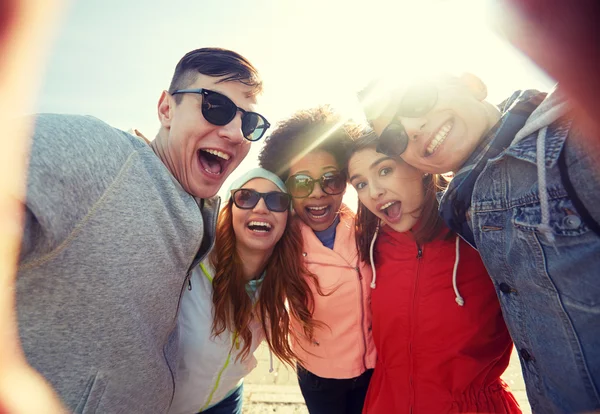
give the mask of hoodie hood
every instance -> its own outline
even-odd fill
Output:
[[[511,145],[513,145],[519,142],[524,138],[541,130],[557,120],[568,112],[568,103],[566,97],[558,91],[556,85],[555,87],[535,110],[531,114],[523,127],[516,135]]]

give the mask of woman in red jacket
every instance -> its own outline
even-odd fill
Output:
[[[368,135],[354,142],[348,164],[349,181],[357,191],[359,202],[357,221],[357,242],[362,259],[374,266],[371,301],[373,337],[377,351],[377,361],[364,406],[364,413],[445,413],[452,412],[521,413],[518,404],[500,377],[508,365],[513,344],[503,320],[495,291],[477,252],[447,229],[437,214],[436,185],[441,177],[423,174],[399,159],[390,158],[376,151],[376,136]]]

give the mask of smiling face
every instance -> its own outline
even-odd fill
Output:
[[[240,209],[234,204],[231,206],[232,212],[233,229],[236,237],[236,249],[248,252],[257,252],[270,254],[277,243],[281,238],[286,227],[289,211],[281,212],[273,212],[268,209],[262,197],[253,209]],[[256,178],[249,181],[241,188],[248,189],[252,189],[258,192],[265,193],[276,191],[282,191],[272,182],[263,178]]]
[[[299,218],[316,232],[326,230],[333,223],[340,208],[345,191],[336,195],[330,195],[325,193],[318,182],[315,183],[311,194],[305,198],[292,198],[293,207]],[[334,156],[330,153],[322,150],[317,150],[310,153],[293,163],[290,168],[290,176],[301,173],[309,176],[316,181],[325,174],[340,171],[340,167]]]
[[[433,107],[427,112],[417,117],[397,116],[396,121],[401,123],[405,129],[409,138],[408,145],[405,151],[401,156],[404,161],[422,171],[429,173],[444,173],[459,170],[483,137],[498,120],[500,116],[499,111],[492,105],[484,101],[487,95],[485,85],[473,75],[465,75],[452,81],[439,81],[432,84],[437,90],[437,98]],[[396,112],[394,105],[388,105],[381,115],[371,121],[374,130],[379,136],[392,121]]]
[[[153,146],[163,162],[188,193],[201,198],[213,197],[229,175],[247,155],[250,149],[250,142],[244,139],[241,130],[241,114],[240,110],[229,124],[222,126],[213,125],[206,120],[201,111],[202,95],[190,93],[179,95],[181,99],[179,103],[165,90],[159,99],[158,110],[161,128]],[[222,79],[199,74],[194,83],[187,88],[204,88],[226,95],[239,107],[249,111],[255,110],[256,100],[252,95],[252,88],[237,81],[218,83]]]
[[[423,174],[401,160],[397,160],[376,152],[373,146],[354,152],[349,161],[348,170],[351,185],[356,189],[359,200],[364,206],[395,231],[405,232],[413,228],[419,218],[424,199]]]

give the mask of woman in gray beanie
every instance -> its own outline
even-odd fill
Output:
[[[241,413],[243,386],[243,378],[258,364],[253,354],[262,340],[266,339],[270,349],[279,359],[291,365],[296,363],[297,357],[290,347],[290,337],[300,335],[311,337],[317,322],[312,320],[314,300],[309,283],[315,283],[319,290],[317,280],[302,265],[302,239],[291,218],[290,199],[284,184],[277,176],[262,168],[254,168],[232,183],[226,204],[221,211],[218,219],[215,245],[208,257],[192,272],[188,289],[183,295],[179,317],[180,331],[180,352],[174,400],[170,412],[179,414],[204,413],[219,414],[223,413],[234,414]],[[291,331],[290,326],[291,316],[303,322],[303,332]]]

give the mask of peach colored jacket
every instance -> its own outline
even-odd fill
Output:
[[[370,286],[372,275],[371,267],[358,260],[358,254],[355,243],[354,214],[343,205],[340,221],[337,227],[333,250],[324,246],[314,233],[311,228],[302,222],[300,223],[304,246],[304,257],[309,271],[316,275],[324,293],[334,292],[328,296],[320,296],[313,286],[315,302],[314,318],[328,325],[317,328],[313,339],[309,340],[302,335],[298,341],[291,342],[295,351],[301,360],[300,364],[310,372],[320,377],[327,378],[344,379],[357,377],[366,370],[375,367],[376,354],[371,331]],[[292,327],[297,332],[303,331],[294,320]]]

